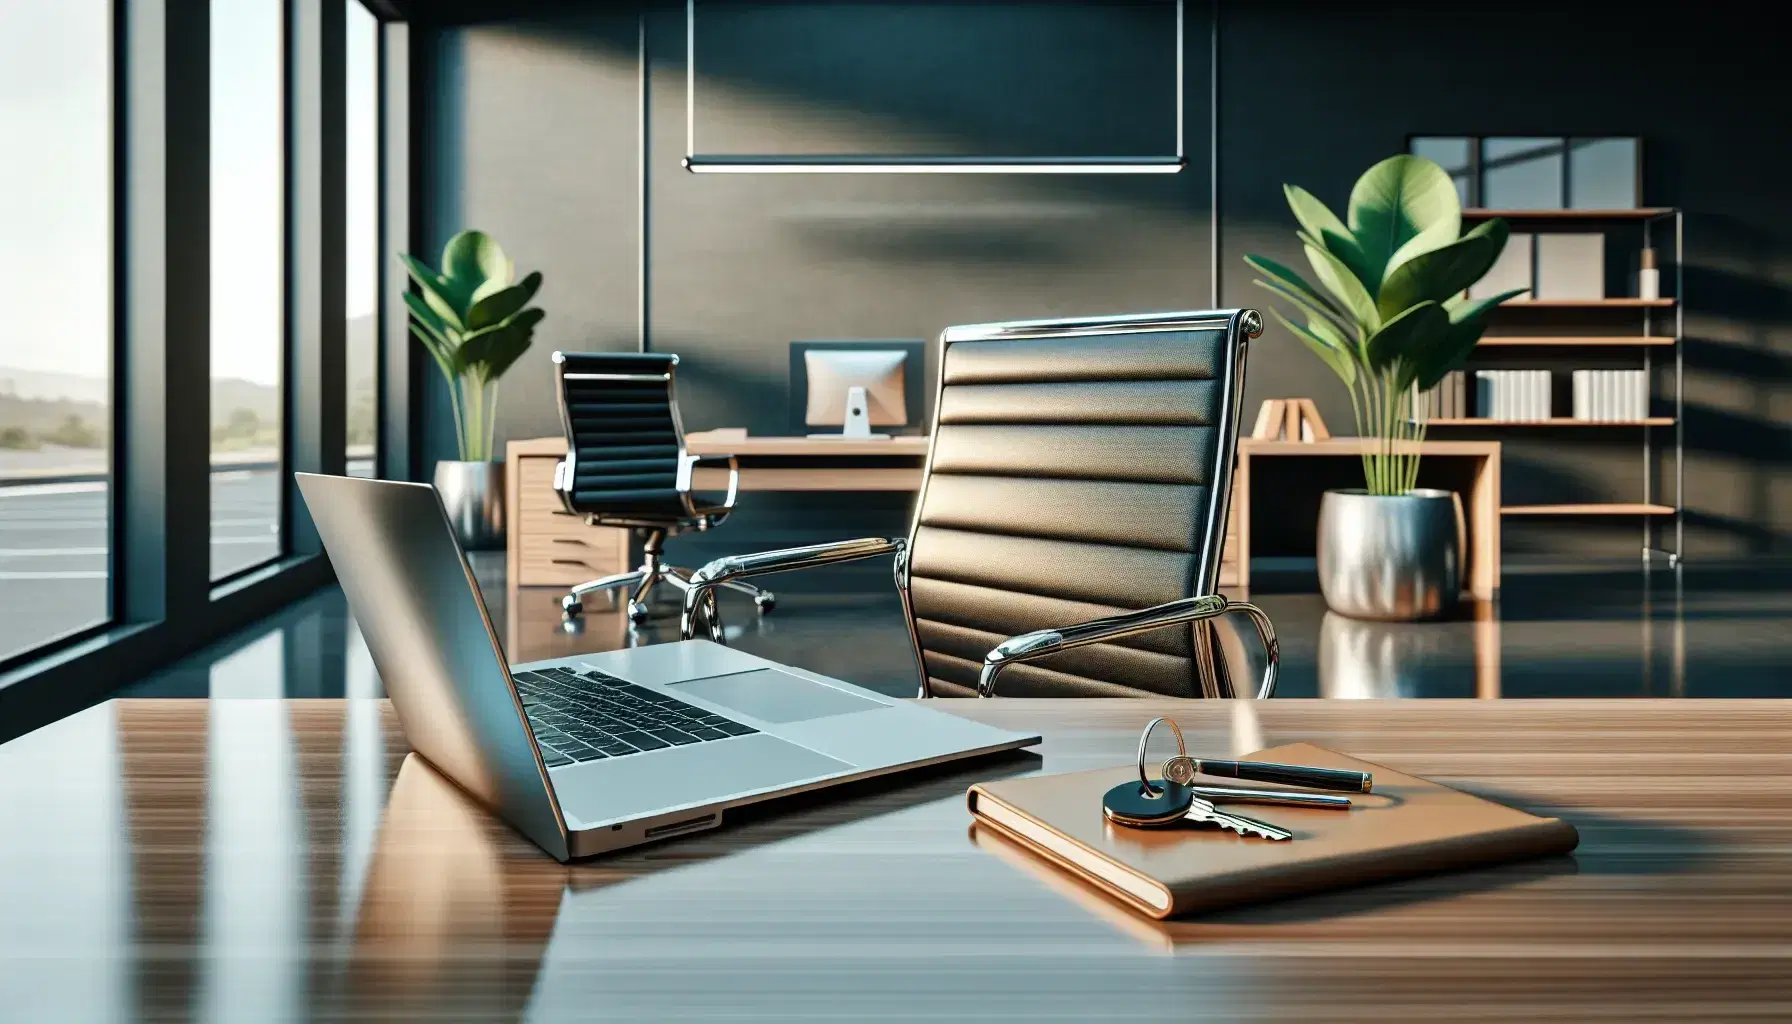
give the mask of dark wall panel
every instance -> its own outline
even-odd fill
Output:
[[[1206,162],[1175,176],[1084,177],[955,175],[692,175],[683,170],[685,94],[684,16],[680,10],[649,19],[653,142],[651,220],[652,347],[686,356],[688,426],[746,425],[755,433],[789,433],[787,345],[805,339],[932,338],[952,323],[1206,305],[1210,294]],[[697,111],[700,151],[1131,155],[1146,145],[1155,156],[1174,152],[1174,61],[1168,4],[1143,17],[1138,6],[988,5],[969,12],[947,4],[832,5],[831,13],[797,18],[777,4],[699,13]],[[977,81],[1063,80],[1053,55],[1086,29],[1133,58],[1134,74],[1048,98],[1062,116],[1044,142],[1021,143],[1030,109],[1011,87],[980,93]],[[841,73],[852,98],[827,91],[811,46],[817,19],[839,25],[857,40],[881,26],[890,49],[916,58]],[[989,43],[939,67],[927,55],[964,51],[964,29]],[[952,72],[980,56],[987,67],[951,84]],[[1009,46],[993,45],[998,28],[1013,29]],[[1188,75],[1206,80],[1204,50]],[[1206,139],[1204,106],[1192,137]]]
[[[1792,551],[1792,199],[1783,174],[1792,150],[1775,109],[1792,90],[1792,70],[1745,6],[1678,8],[1662,19],[1603,4],[1470,4],[1429,6],[1420,18],[1404,3],[1251,2],[1222,5],[1219,137],[1223,300],[1229,304],[1264,304],[1239,256],[1255,250],[1304,267],[1281,191],[1282,182],[1300,183],[1340,211],[1360,170],[1404,147],[1408,134],[1635,135],[1644,139],[1643,202],[1686,208],[1686,476],[1689,558]],[[1512,501],[1637,500],[1644,470],[1634,431],[1521,429],[1482,434],[1507,442],[1504,486]],[[1273,322],[1252,360],[1247,400],[1293,393],[1315,397],[1329,423],[1350,423],[1344,388]],[[1507,550],[1635,555],[1641,539],[1633,520],[1571,530],[1507,521]],[[1540,360],[1509,348],[1472,366],[1599,366],[1597,359],[1556,354]],[[1697,72],[1697,55],[1723,53],[1724,75]],[[1537,312],[1508,314],[1494,328],[1551,322]],[[1640,327],[1641,319],[1626,312],[1603,322]],[[1671,396],[1671,375],[1658,372],[1657,395]],[[1440,429],[1435,436],[1478,436]]]
[[[1219,125],[1209,124],[1211,7],[1188,2],[1184,172],[1175,176],[697,176],[686,173],[683,5],[655,5],[647,15],[649,66],[648,334],[652,347],[685,355],[687,425],[788,433],[787,346],[793,339],[933,337],[948,323],[1209,305],[1212,299],[1209,140],[1218,138],[1221,302],[1265,306],[1239,257],[1253,250],[1300,262],[1280,184],[1298,182],[1340,208],[1356,174],[1418,133],[1633,134],[1645,139],[1644,201],[1688,209],[1687,542],[1694,558],[1788,550],[1792,538],[1792,204],[1783,182],[1790,151],[1777,98],[1792,94],[1792,71],[1744,9],[1712,6],[1675,12],[1670,56],[1662,19],[1627,16],[1606,5],[1434,4],[1419,18],[1403,3],[1228,2],[1220,5]],[[717,4],[698,11],[698,126],[701,151],[1038,153],[1170,148],[1173,59],[1163,4],[1064,3]],[[494,231],[523,265],[547,274],[538,350],[507,379],[499,434],[515,438],[556,432],[546,354],[554,348],[632,349],[638,337],[636,14],[534,4],[529,19],[422,29],[424,241],[433,248],[463,224]],[[1515,500],[1632,500],[1644,470],[1637,446],[1614,432],[1508,431],[1507,492]],[[1313,396],[1336,430],[1351,422],[1342,386],[1274,324],[1251,357],[1246,397]],[[1542,530],[1508,522],[1512,551],[1634,554],[1640,533],[1628,519],[1606,529]],[[430,416],[430,458],[444,455],[446,408],[438,391]],[[1496,365],[1574,365],[1508,350]],[[1721,53],[1722,74],[1697,60]]]
[[[427,70],[421,103],[428,156],[418,168],[424,197],[419,253],[433,267],[446,240],[463,227],[493,233],[523,273],[540,269],[545,280],[537,302],[549,314],[536,332],[533,349],[503,378],[499,438],[560,433],[549,354],[555,350],[634,350],[637,344],[638,152],[637,17],[626,11],[418,32]],[[424,368],[435,401],[429,405],[425,472],[436,458],[453,458],[452,424],[439,374],[431,362]]]

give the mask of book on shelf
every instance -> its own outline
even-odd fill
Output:
[[[1524,422],[1547,420],[1551,412],[1551,373],[1547,370],[1476,370],[1476,416],[1501,421]]]
[[[1464,400],[1466,372],[1459,370],[1449,372],[1432,388],[1415,394],[1415,414],[1427,420],[1436,419],[1453,419],[1467,417]]]
[[[1648,417],[1648,384],[1646,372],[1639,370],[1577,370],[1573,372],[1574,390],[1573,417],[1578,420],[1592,422],[1639,421]]]

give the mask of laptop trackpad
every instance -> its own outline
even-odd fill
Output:
[[[769,723],[797,722],[888,707],[883,703],[771,668],[684,681],[666,685],[678,694],[707,701]]]
[[[553,769],[551,778],[569,827],[577,829],[639,815],[729,798],[849,772],[855,765],[763,733],[682,746]]]

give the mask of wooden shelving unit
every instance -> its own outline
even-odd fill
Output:
[[[1672,426],[1675,422],[1674,417],[1651,417],[1640,420],[1585,420],[1563,417],[1535,420],[1510,420],[1475,417],[1462,418],[1433,418],[1427,421],[1429,426],[1460,427],[1623,427]]]
[[[1483,220],[1497,218],[1512,220],[1603,221],[1649,220],[1668,217],[1677,212],[1672,208],[1644,207],[1619,209],[1504,209],[1466,208],[1461,212],[1464,219]]]
[[[1621,347],[1674,346],[1678,339],[1668,336],[1484,336],[1478,341],[1481,347]]]
[[[1501,304],[1501,308],[1576,309],[1626,309],[1649,308],[1673,308],[1677,302],[1671,298],[1646,299],[1636,298],[1604,298],[1600,299],[1514,299]]]
[[[1624,516],[1629,515],[1652,516],[1670,516],[1677,513],[1673,506],[1648,503],[1579,503],[1575,504],[1548,504],[1503,506],[1500,511],[1502,516]]]
[[[1636,432],[1619,438],[1638,436],[1643,469],[1641,493],[1635,502],[1536,503],[1502,507],[1501,516],[1544,517],[1636,517],[1641,523],[1643,559],[1665,554],[1668,564],[1678,564],[1683,548],[1684,446],[1683,385],[1684,213],[1676,208],[1649,207],[1632,209],[1578,210],[1464,209],[1464,220],[1506,219],[1529,230],[1549,231],[1552,225],[1575,230],[1602,230],[1626,247],[1638,244],[1659,251],[1663,298],[1619,297],[1591,299],[1522,299],[1503,303],[1497,315],[1535,330],[1558,310],[1563,315],[1556,333],[1531,335],[1495,333],[1480,340],[1476,350],[1535,349],[1528,358],[1512,351],[1491,365],[1510,365],[1517,358],[1559,373],[1575,366],[1550,349],[1580,349],[1590,369],[1624,364],[1642,369],[1649,389],[1648,412],[1665,414],[1624,421],[1590,421],[1563,417],[1517,421],[1475,416],[1430,420],[1430,425],[1443,428],[1624,428]],[[1575,326],[1597,324],[1599,333],[1578,336],[1558,332]],[[1571,431],[1559,439],[1565,445],[1577,436],[1589,439],[1602,435],[1576,435]],[[1634,351],[1635,363],[1623,354],[1626,349]],[[1671,428],[1671,435],[1657,434],[1659,428]],[[1473,403],[1473,370],[1468,383]]]

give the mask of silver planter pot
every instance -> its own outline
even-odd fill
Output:
[[[1388,698],[1430,696],[1475,696],[1475,665],[1473,636],[1465,636],[1453,624],[1368,621],[1329,611],[1323,616],[1319,638],[1318,675],[1319,696],[1329,698]]]
[[[504,465],[501,461],[444,461],[437,462],[434,475],[434,484],[463,549],[470,551],[501,550],[505,546]]]
[[[1453,609],[1460,591],[1464,526],[1459,497],[1452,491],[1417,489],[1398,496],[1377,496],[1355,489],[1326,491],[1321,504],[1317,543],[1320,588],[1329,607],[1342,615],[1361,619],[1406,621],[1439,618]]]

